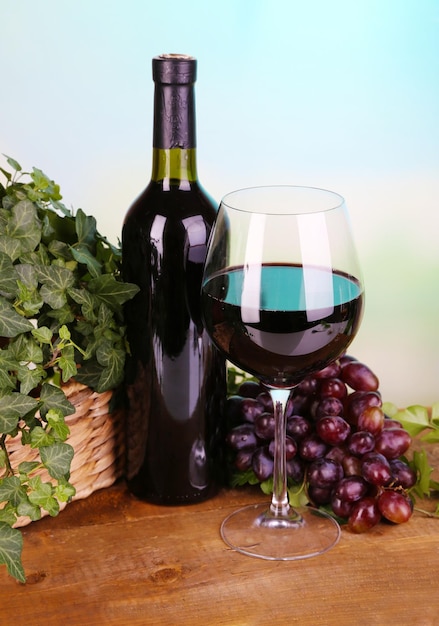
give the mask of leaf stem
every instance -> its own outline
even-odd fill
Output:
[[[430,518],[433,518],[438,519],[439,517],[439,512],[429,511],[426,510],[416,506],[414,506],[414,510],[417,512],[422,514]]]

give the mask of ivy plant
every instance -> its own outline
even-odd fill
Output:
[[[137,293],[136,285],[124,283],[121,277],[121,251],[98,232],[95,218],[78,209],[75,213],[63,205],[59,186],[36,167],[26,174],[16,160],[6,157],[10,170],[0,168],[4,181],[0,183],[0,562],[17,581],[26,582],[22,560],[22,533],[14,526],[19,516],[28,516],[32,521],[39,520],[43,508],[51,517],[58,514],[61,502],[69,501],[75,493],[75,487],[69,482],[73,449],[66,441],[70,432],[64,418],[76,411],[66,396],[62,385],[73,378],[99,392],[117,388],[122,380],[127,347],[123,317],[123,304]],[[22,445],[39,451],[39,461],[20,463],[17,468],[8,450],[8,439],[19,435]],[[41,466],[46,469],[52,480],[44,483],[37,471]]]

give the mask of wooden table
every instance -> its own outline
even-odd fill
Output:
[[[439,520],[415,514],[409,522],[400,526],[380,525],[366,534],[357,536],[343,530],[339,544],[324,555],[296,562],[269,562],[244,556],[229,549],[220,538],[219,527],[226,514],[240,505],[264,499],[259,490],[226,490],[206,503],[179,508],[158,507],[138,501],[128,493],[123,482],[108,489],[97,492],[85,500],[73,502],[56,518],[46,518],[25,528],[23,561],[28,578],[27,585],[19,584],[0,568],[0,624],[6,626],[64,626],[227,625],[238,626],[299,624],[303,626],[438,626],[439,619]],[[429,501],[426,506],[433,508],[436,503]]]

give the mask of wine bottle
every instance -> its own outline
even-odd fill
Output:
[[[129,351],[126,370],[127,412],[127,481],[129,489],[138,497],[161,504],[193,503],[212,496],[221,482],[222,413],[226,394],[226,362],[211,343],[203,326],[200,301],[201,282],[209,235],[216,216],[216,206],[200,185],[197,176],[194,84],[196,79],[196,58],[172,54],[153,57],[154,112],[152,174],[149,184],[127,212],[122,229],[122,263],[124,279],[139,285],[139,294],[125,307]]]

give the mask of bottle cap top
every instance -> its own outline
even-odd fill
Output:
[[[195,58],[184,54],[163,54],[153,58],[152,62],[153,76],[154,82],[165,84],[190,84],[196,82],[196,70],[197,62]]]

